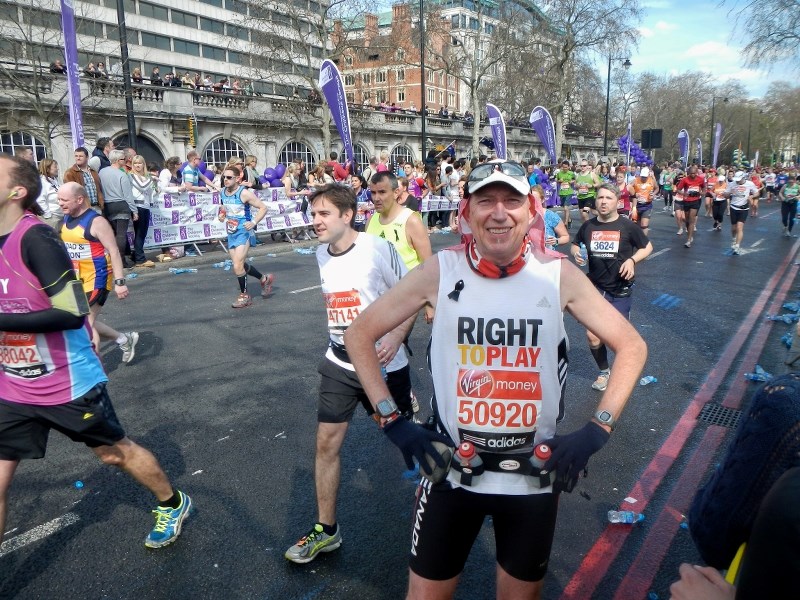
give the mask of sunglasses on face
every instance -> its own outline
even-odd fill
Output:
[[[226,180],[231,180],[235,179],[235,176],[223,176],[223,179]]]
[[[480,181],[488,177],[494,172],[499,171],[511,177],[527,182],[527,172],[525,168],[518,163],[509,161],[504,162],[486,163],[476,166],[469,174],[468,182],[475,182]]]

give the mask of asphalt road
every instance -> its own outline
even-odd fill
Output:
[[[296,253],[286,244],[268,242],[251,253],[257,268],[277,274],[274,295],[238,312],[229,307],[237,292],[234,275],[210,265],[225,258],[219,250],[172,265],[199,267],[197,274],[170,275],[163,264],[130,282],[131,297],[124,302],[109,300],[103,319],[121,331],[136,329],[141,335],[134,362],[124,366],[115,344],[102,348],[111,397],[129,435],[155,453],[176,485],[191,495],[198,509],[175,545],[154,552],[142,542],[152,525],[152,497],[123,474],[100,464],[89,451],[53,433],[45,460],[23,462],[12,485],[4,546],[0,552],[0,598],[122,599],[199,598],[319,599],[404,597],[414,481],[408,478],[400,455],[361,411],[354,419],[343,451],[339,519],[345,541],[341,549],[302,567],[285,561],[282,554],[315,520],[313,469],[317,372],[327,339],[315,257]],[[563,496],[544,598],[612,598],[634,579],[653,576],[646,588],[664,598],[682,560],[698,560],[687,531],[679,528],[658,553],[651,538],[660,516],[673,514],[676,496],[689,500],[697,487],[676,489],[682,475],[701,458],[713,465],[717,458],[696,451],[708,426],[700,423],[686,435],[673,460],[643,487],[636,486],[701,389],[716,372],[720,381],[709,397],[718,402],[731,393],[746,402],[754,387],[741,385],[747,349],[770,371],[779,372],[783,354],[778,339],[789,327],[781,323],[764,332],[763,352],[755,344],[765,311],[758,305],[762,290],[776,288],[769,301],[782,293],[769,281],[777,271],[791,300],[798,240],[782,238],[775,204],[762,206],[762,217],[747,221],[743,256],[729,256],[730,235],[710,231],[710,220],[702,218],[694,247],[685,250],[670,217],[656,213],[651,236],[657,253],[639,267],[632,320],[650,346],[646,373],[658,377],[658,383],[637,389],[610,443],[590,462],[590,476],[571,494]],[[584,424],[599,396],[589,388],[596,374],[581,327],[566,315],[571,344],[567,418],[559,430],[568,432]],[[647,520],[618,539],[612,561],[598,567],[596,541],[611,531],[604,514],[636,489],[645,489]],[[494,598],[494,544],[491,522],[487,521],[470,557],[456,597],[477,599]],[[420,399],[431,394],[423,356],[429,328],[420,320],[412,333],[414,386]],[[592,582],[587,591],[564,592],[576,577]],[[457,241],[453,235],[435,235],[436,249]],[[721,376],[720,360],[734,356]],[[748,330],[748,314],[758,315]],[[714,426],[726,438],[731,430]]]

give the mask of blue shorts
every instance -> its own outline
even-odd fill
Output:
[[[228,248],[230,249],[250,243],[250,232],[242,227],[239,227],[234,233],[228,234]]]

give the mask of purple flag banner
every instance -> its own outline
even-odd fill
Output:
[[[703,155],[702,142],[700,138],[696,138],[696,147],[695,156],[698,161],[698,164],[701,165],[703,164]]]
[[[349,112],[341,75],[335,64],[327,58],[322,64],[320,69],[319,84],[330,110],[335,125],[343,143],[346,157],[351,163],[355,161],[353,144],[351,133]]]
[[[486,108],[495,149],[495,153],[497,157],[504,160],[507,159],[507,154],[506,131],[504,120],[498,108],[492,104],[487,104]]]
[[[62,27],[67,75],[69,118],[73,144],[73,148],[84,146],[80,84],[79,80],[80,68],[78,60],[73,0],[60,0],[62,17]]]
[[[548,110],[541,106],[537,106],[532,110],[529,120],[531,125],[544,148],[548,154],[552,165],[557,164],[555,130],[552,118]]]
[[[722,127],[721,123],[716,123],[714,135],[713,150],[713,162],[712,166],[716,167],[717,163],[720,145],[722,134]]]
[[[688,164],[689,142],[689,135],[686,129],[682,129],[679,133],[677,138],[679,147],[680,159],[682,163],[684,168],[686,168]]]
[[[627,130],[627,137],[628,141],[627,145],[626,162],[626,167],[631,165],[630,155],[631,157],[631,150],[633,142],[632,125],[632,115],[629,115],[629,124]]]

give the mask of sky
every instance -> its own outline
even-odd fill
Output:
[[[720,80],[737,79],[748,89],[751,97],[762,97],[772,81],[795,79],[785,67],[777,66],[770,70],[744,68],[740,56],[744,42],[734,32],[734,16],[730,15],[728,6],[720,8],[716,0],[641,0],[646,13],[639,27],[639,47],[631,52],[632,74],[649,71],[666,74],[675,74],[688,71],[700,71],[710,73]]]

